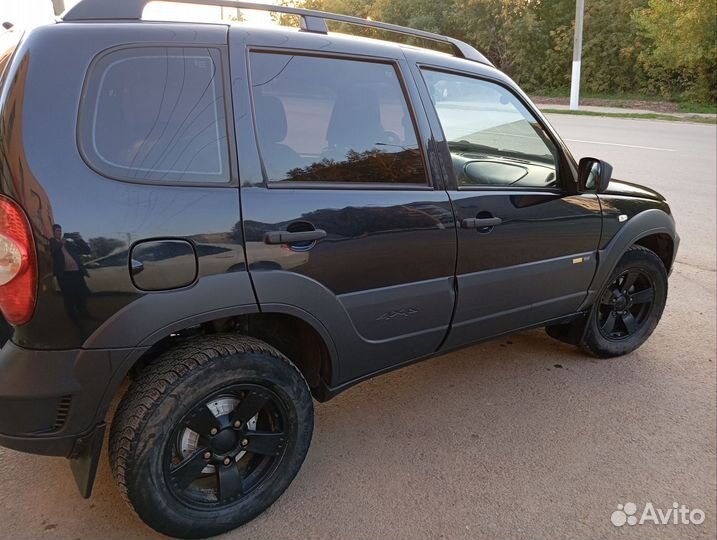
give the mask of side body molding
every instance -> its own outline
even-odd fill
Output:
[[[679,237],[676,232],[674,217],[660,209],[652,208],[639,213],[630,218],[620,230],[605,244],[603,248],[598,250],[598,268],[589,287],[587,296],[580,309],[584,310],[591,306],[600,289],[613,271],[619,260],[628,248],[642,238],[656,234],[668,234],[674,241],[672,261],[674,262],[674,257],[679,245]]]
[[[278,270],[253,271],[252,275],[262,312],[294,312],[298,310],[311,313],[326,333],[325,340],[334,356],[332,360],[332,388],[343,384],[427,355],[425,351],[434,352],[445,335],[448,327],[442,321],[448,318],[454,302],[453,292],[443,293],[445,286],[442,280],[452,280],[452,276],[429,281],[422,287],[416,301],[420,309],[418,329],[409,333],[394,332],[392,337],[382,336],[369,321],[358,329],[349,313],[349,309],[360,312],[364,300],[383,309],[384,303],[388,305],[395,304],[395,300],[417,290],[406,287],[388,287],[362,293],[363,297],[349,295],[340,298],[320,283],[308,277],[297,273]],[[403,317],[398,316],[384,324],[395,324],[398,329]],[[432,317],[423,317],[424,310],[437,316],[441,323],[436,324]]]

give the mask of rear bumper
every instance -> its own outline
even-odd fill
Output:
[[[70,457],[77,440],[93,432],[95,426],[103,420],[105,396],[117,364],[113,359],[113,350],[70,350],[48,351],[23,349],[8,340],[0,350],[0,445],[21,451],[39,454]]]

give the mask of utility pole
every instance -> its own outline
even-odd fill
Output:
[[[584,7],[584,0],[576,0],[576,8],[575,31],[572,69],[571,82],[570,105],[570,110],[577,110],[579,105],[580,78],[581,70],[582,37],[583,31]]]
[[[61,15],[65,10],[64,0],[52,0],[53,7],[54,13],[57,16]]]
[[[129,248],[132,244],[132,236],[131,232],[121,231],[117,231],[118,236],[119,235],[123,235],[126,237],[127,245],[128,250]]]

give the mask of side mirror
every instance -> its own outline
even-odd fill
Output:
[[[578,176],[578,188],[580,192],[589,191],[600,193],[604,192],[607,188],[611,178],[613,168],[610,164],[604,161],[589,157],[584,157],[579,161]]]

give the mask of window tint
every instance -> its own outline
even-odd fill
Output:
[[[147,47],[117,50],[103,57],[94,65],[83,102],[79,137],[83,152],[91,164],[99,171],[108,176],[131,180],[169,182],[228,182],[229,176],[224,102],[219,53],[216,49]]]
[[[261,53],[251,53],[252,89],[258,137],[268,181],[342,182],[426,184],[426,176],[414,126],[397,73],[392,65],[340,59]]]
[[[557,150],[536,119],[511,92],[499,85],[468,77],[440,72],[425,70],[424,75],[447,140],[459,185],[468,186],[484,185],[528,187],[557,187]]]

